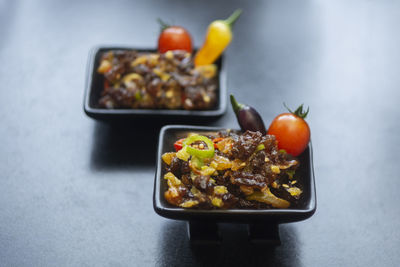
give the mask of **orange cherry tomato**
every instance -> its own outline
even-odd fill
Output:
[[[308,112],[304,113],[302,111],[302,105],[300,114],[296,112],[292,113],[284,113],[277,116],[272,122],[268,130],[268,135],[274,135],[278,143],[278,149],[284,149],[288,153],[294,156],[300,155],[306,148],[309,142],[310,138],[310,129],[308,124],[304,119]],[[297,111],[301,108],[300,108],[295,111]]]
[[[178,26],[169,26],[162,31],[159,37],[158,42],[158,49],[160,53],[164,53],[170,50],[182,50],[186,51],[190,53],[192,52],[192,44],[191,37],[188,31],[182,27]]]

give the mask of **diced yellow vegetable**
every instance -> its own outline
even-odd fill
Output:
[[[222,156],[216,155],[213,158],[212,162],[210,164],[211,167],[217,170],[223,170],[231,168],[232,164],[228,158]]]
[[[208,176],[213,175],[216,170],[214,168],[207,166],[202,166],[201,169],[201,175]]]
[[[286,171],[286,173],[288,176],[288,178],[292,180],[294,178],[295,170],[290,170]]]
[[[223,205],[223,201],[219,198],[215,197],[211,199],[213,200],[211,201],[213,206],[220,207],[224,206]]]
[[[165,94],[165,95],[167,98],[171,98],[175,95],[174,94],[173,90],[168,90]]]
[[[168,74],[157,68],[155,68],[154,67],[153,72],[156,74],[162,79],[160,80],[167,81],[170,79],[171,75]]]
[[[137,58],[131,63],[131,67],[134,67],[141,64],[145,64],[147,61],[147,57],[145,56],[141,56]]]
[[[224,138],[224,139],[217,143],[217,149],[223,153],[226,154],[228,154],[232,148],[233,142],[232,138]]]
[[[292,187],[286,190],[294,197],[297,197],[301,195],[302,191],[300,188],[294,187]]]
[[[164,179],[168,180],[169,179],[172,177],[175,177],[173,173],[169,172],[164,175]]]
[[[103,74],[110,70],[112,66],[113,65],[109,62],[111,61],[106,60],[102,60],[99,67],[98,66],[97,72]]]
[[[188,200],[184,202],[179,205],[184,208],[189,208],[194,206],[198,204],[199,202],[196,200]]]
[[[152,66],[156,66],[158,64],[159,54],[150,54],[148,57],[148,63]]]
[[[214,193],[217,194],[222,194],[220,195],[228,193],[228,191],[226,187],[224,186],[215,186],[214,189]]]
[[[166,52],[165,55],[166,58],[171,60],[171,58],[172,60],[174,56],[172,51],[170,50]]]
[[[236,171],[245,167],[246,165],[246,163],[238,159],[236,159],[232,161],[231,169],[234,171]]]
[[[257,191],[250,195],[245,198],[248,200],[254,200],[256,201],[265,203],[270,205],[276,208],[287,208],[290,206],[290,202],[287,201],[283,199],[277,197],[273,194],[271,193],[270,188],[266,187],[261,191]]]
[[[125,75],[122,77],[122,80],[126,87],[128,87],[130,83],[131,83],[136,80],[142,80],[143,78],[140,74],[134,73],[130,73]]]
[[[209,101],[210,103],[211,98],[209,96],[209,94],[208,96],[205,92],[203,95],[203,98],[204,102],[208,103]]]
[[[166,199],[167,198],[171,199],[179,197],[179,195],[178,191],[176,187],[169,187],[168,191],[165,192]]]
[[[271,165],[270,167],[273,173],[278,174],[280,173],[280,171],[279,167],[275,165]]]
[[[182,183],[173,173],[169,172],[164,175],[164,179],[167,179],[168,181],[168,185],[171,187],[175,187],[181,185]]]
[[[282,169],[282,170],[287,169],[298,164],[298,161],[294,160],[290,160],[292,161],[289,161],[287,165],[279,165],[279,168]]]
[[[188,161],[188,160],[190,156],[190,155],[186,150],[186,146],[185,146],[177,152],[176,155],[178,158],[184,161]]]
[[[254,193],[254,189],[253,188],[249,186],[242,185],[241,184],[240,189],[245,195],[250,195]]]
[[[162,156],[162,160],[168,165],[170,165],[172,161],[172,160],[176,155],[176,153],[174,152],[167,152],[169,153],[164,153]]]
[[[191,191],[191,193],[195,196],[199,194],[200,194],[200,192],[197,188],[193,186],[190,191]]]

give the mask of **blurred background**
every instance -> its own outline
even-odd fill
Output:
[[[284,266],[395,266],[398,262],[400,215],[398,188],[400,168],[397,159],[400,152],[400,111],[398,107],[400,79],[400,40],[398,28],[400,21],[400,1],[317,1],[183,1],[14,1],[0,0],[0,141],[0,266],[84,266],[88,265],[121,266],[261,265]],[[228,93],[234,93],[237,99],[254,107],[262,114],[266,125],[278,114],[284,112],[283,101],[293,108],[302,103],[311,108],[308,118],[312,136],[317,193],[317,213],[304,222],[280,225],[282,245],[274,249],[254,246],[248,243],[245,225],[222,225],[223,243],[216,247],[192,248],[187,238],[185,222],[164,219],[153,212],[152,200],[157,140],[160,125],[153,125],[151,121],[117,126],[94,121],[83,113],[83,100],[88,54],[91,48],[98,45],[118,45],[155,48],[160,30],[157,18],[185,27],[191,33],[195,46],[201,46],[209,23],[229,16],[237,8],[243,8],[243,13],[234,27],[234,38],[226,53]],[[206,124],[233,128],[237,127],[236,119],[229,106],[224,117]]]

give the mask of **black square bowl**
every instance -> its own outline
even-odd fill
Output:
[[[156,52],[156,49],[149,49],[126,47],[99,46],[90,50],[87,67],[84,101],[84,112],[90,117],[101,120],[110,121],[124,119],[139,119],[156,118],[161,119],[164,123],[170,121],[178,121],[187,119],[216,118],[222,116],[226,109],[226,73],[224,65],[224,56],[222,55],[215,63],[218,67],[218,73],[217,104],[213,109],[207,110],[187,110],[151,109],[109,109],[101,108],[97,105],[103,90],[104,78],[101,74],[97,73],[97,66],[98,68],[103,53],[112,50],[133,50],[141,52]]]
[[[157,156],[157,160],[154,189],[153,202],[154,210],[161,216],[172,219],[192,221],[224,222],[237,223],[268,223],[275,224],[299,221],[304,220],[312,216],[316,209],[316,192],[314,178],[311,142],[304,152],[298,157],[300,161],[300,165],[296,173],[298,182],[303,185],[303,195],[298,207],[285,209],[268,209],[262,210],[240,209],[214,210],[186,209],[170,205],[164,198],[164,193],[168,188],[167,182],[163,178],[165,171],[163,168],[163,163],[161,157],[163,153],[174,151],[174,142],[179,139],[186,137],[189,132],[194,132],[203,134],[224,130],[223,128],[175,125],[169,125],[162,128],[160,132]]]

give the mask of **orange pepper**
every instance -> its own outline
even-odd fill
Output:
[[[213,63],[222,53],[231,41],[233,36],[232,31],[232,27],[234,23],[239,17],[243,10],[237,9],[227,20],[217,20],[213,22],[209,25],[207,33],[206,38],[201,49],[197,53],[194,60],[195,66],[208,65]]]

